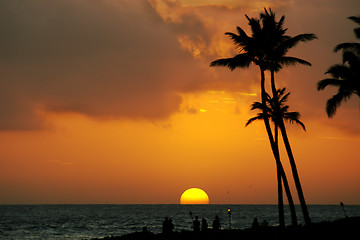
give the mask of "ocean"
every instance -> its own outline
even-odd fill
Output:
[[[147,227],[147,230],[156,233],[162,232],[162,223],[165,217],[171,218],[175,227],[174,231],[191,230],[192,224],[191,212],[193,217],[199,216],[200,220],[206,218],[210,227],[216,214],[220,217],[221,223],[223,229],[229,229],[231,223],[231,228],[236,229],[241,229],[250,227],[253,220],[256,216],[260,223],[265,220],[272,226],[278,225],[278,218],[277,205],[180,205],[174,204],[172,205],[0,205],[0,239],[88,239],[113,235],[117,236],[137,231],[142,231],[143,227]],[[329,221],[345,217],[341,206],[333,205],[309,205],[308,207],[313,222]],[[347,216],[360,216],[360,205],[346,205],[345,209]],[[296,205],[299,223],[303,223],[302,213],[299,206]],[[285,207],[287,224],[291,224],[290,214],[286,205]],[[228,209],[231,209],[231,215],[228,214]]]

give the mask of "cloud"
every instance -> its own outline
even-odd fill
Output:
[[[41,128],[41,117],[36,112],[43,111],[66,112],[76,112],[95,117],[119,117],[156,119],[168,116],[179,108],[181,100],[176,93],[196,82],[197,76],[191,75],[198,67],[191,56],[179,48],[179,44],[170,27],[163,22],[146,1],[78,1],[64,0],[48,1],[37,0],[33,1],[0,1],[0,27],[2,34],[0,41],[0,62],[2,86],[0,90],[1,99],[0,110],[3,114],[0,123],[0,130],[20,130]]]
[[[0,123],[0,130],[29,130],[43,128],[42,114],[47,111],[58,112],[74,112],[98,118],[164,119],[180,109],[182,99],[178,93],[211,88],[231,88],[234,76],[227,72],[221,76],[208,67],[210,60],[233,47],[223,34],[224,30],[216,26],[213,32],[210,25],[216,22],[213,16],[227,15],[217,10],[232,11],[226,8],[214,6],[202,9],[204,14],[197,14],[196,8],[186,9],[178,6],[178,11],[186,11],[181,14],[181,23],[165,21],[148,1],[114,0],[110,1],[60,0],[49,1],[38,0],[30,1],[0,1],[0,27],[3,36],[0,40],[0,77],[2,82],[0,110],[3,114]],[[223,78],[230,79],[223,82]]]

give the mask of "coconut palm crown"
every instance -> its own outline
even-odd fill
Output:
[[[360,43],[351,42],[353,43],[341,43],[335,47],[334,51],[343,50],[343,60],[342,64],[336,64],[330,67],[325,74],[330,74],[332,77],[321,80],[317,83],[317,90],[323,90],[329,86],[338,87],[338,92],[329,99],[327,100],[326,107],[326,111],[329,118],[333,117],[336,113],[337,109],[343,101],[347,101],[352,95],[357,95],[360,99]],[[353,16],[348,18],[360,25],[360,16],[358,17]],[[360,27],[354,29],[356,37],[360,40]]]
[[[345,51],[343,54],[343,64],[337,64],[330,67],[326,73],[331,75],[331,78],[327,78],[322,80],[318,82],[317,86],[317,90],[322,90],[329,86],[333,86],[338,88],[338,92],[329,99],[327,101],[326,106],[326,110],[327,114],[330,118],[334,116],[338,107],[340,106],[342,102],[348,100],[351,96],[355,94],[360,98],[360,56],[352,52]]]
[[[305,125],[300,120],[300,112],[289,112],[288,110],[289,106],[284,104],[287,102],[290,92],[285,94],[285,88],[277,90],[277,96],[274,98],[267,94],[267,106],[266,104],[267,111],[266,111],[274,124],[277,125],[281,119],[288,122],[293,123],[297,123],[302,127],[305,132],[306,130]],[[263,112],[259,112],[255,117],[249,119],[245,126],[247,126],[253,122],[257,120],[263,120],[264,116]],[[259,102],[253,102],[251,110],[262,110],[265,106]]]

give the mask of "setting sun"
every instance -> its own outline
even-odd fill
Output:
[[[202,189],[196,188],[191,188],[187,190],[181,195],[180,202],[182,204],[209,204],[209,198],[207,194]]]

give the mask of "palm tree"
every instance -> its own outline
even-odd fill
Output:
[[[274,124],[275,142],[278,149],[278,127],[284,120],[293,123],[293,122],[298,124],[305,130],[305,126],[299,119],[301,115],[297,112],[288,112],[289,107],[285,104],[287,100],[290,93],[284,94],[285,88],[276,91],[276,95],[271,98],[267,93],[267,105],[264,106],[262,103],[258,102],[253,103],[251,111],[257,109],[262,111],[256,117],[250,118],[246,124],[247,127],[251,123],[256,120],[263,120],[266,116],[263,114],[263,108],[267,108],[266,111]],[[289,200],[289,206],[292,213],[292,222],[296,221],[296,217],[295,208],[291,197]],[[285,191],[290,191],[285,173],[284,173],[283,181],[284,183]],[[284,171],[280,161],[277,165],[280,172]],[[289,195],[291,196],[291,192]]]
[[[265,89],[265,75],[264,73],[267,68],[267,64],[265,60],[267,41],[265,33],[258,19],[250,18],[246,15],[245,15],[248,20],[252,32],[252,36],[248,36],[242,28],[237,27],[237,34],[229,32],[225,33],[227,35],[232,39],[239,52],[240,53],[231,58],[225,58],[216,60],[211,63],[210,66],[223,66],[227,67],[232,71],[238,68],[248,68],[252,63],[259,67],[261,75],[261,95],[262,103],[265,107],[267,95]],[[270,143],[271,148],[277,165],[277,170],[282,169],[279,165],[280,161],[280,156],[278,148],[274,140],[268,117],[267,109],[263,108],[264,122]],[[280,171],[281,178],[279,178],[280,184],[278,182],[278,186],[281,186],[281,179],[285,179],[284,171]],[[279,207],[282,200],[282,192],[278,190]],[[280,212],[280,226],[284,225]],[[286,191],[288,200],[293,198],[287,194],[291,192]],[[297,225],[297,221],[293,221],[293,225]]]
[[[283,27],[285,17],[283,15],[277,23],[274,13],[270,9],[268,12],[265,8],[265,12],[261,14],[261,20],[263,24],[265,32],[272,37],[271,45],[268,48],[266,59],[268,63],[269,69],[271,72],[271,85],[274,102],[274,108],[277,108],[277,111],[280,111],[280,106],[275,105],[281,102],[276,100],[278,93],[275,84],[275,73],[282,69],[283,66],[288,66],[300,64],[311,66],[311,64],[307,61],[299,58],[287,56],[286,53],[300,42],[306,42],[317,38],[315,34],[310,33],[297,35],[292,37],[285,35],[286,31]],[[311,222],[301,184],[296,165],[286,130],[283,120],[280,118],[277,124],[281,131],[285,146],[289,159],[295,184],[298,194],[304,218],[306,224],[310,224]]]
[[[231,70],[238,68],[248,68],[252,62],[259,67],[261,75],[261,91],[262,105],[266,105],[265,77],[264,73],[266,69],[271,71],[271,85],[274,98],[276,97],[275,74],[278,71],[284,66],[300,64],[311,65],[309,62],[295,57],[286,56],[287,51],[300,42],[305,42],[316,38],[315,34],[302,34],[292,37],[285,35],[287,29],[283,29],[284,17],[283,15],[278,23],[275,19],[275,15],[271,10],[267,11],[265,8],[265,13],[260,14],[260,19],[250,18],[246,16],[252,31],[252,37],[248,36],[243,29],[237,27],[238,34],[232,33],[226,33],[234,42],[240,53],[232,58],[219,59],[212,62],[210,66],[226,66]],[[289,158],[295,183],[298,193],[304,217],[305,223],[310,225],[311,221],[307,208],[300,181],[294,158],[292,152],[284,123],[280,120],[279,126]],[[267,108],[262,108],[264,118],[263,118],[270,143],[276,161],[281,160],[278,152],[277,145],[273,137],[268,118]]]
[[[340,106],[342,102],[347,100],[354,94],[360,97],[360,43],[356,43],[342,43],[336,46],[334,50],[335,52],[343,49],[343,63],[331,66],[325,74],[330,74],[332,78],[326,78],[318,82],[317,86],[317,90],[324,90],[326,87],[331,86],[338,87],[338,92],[327,101],[326,106],[326,111],[329,118],[334,116],[338,107]],[[360,17],[353,16],[348,18],[360,25]],[[360,39],[360,27],[354,29],[355,34],[358,39]]]
[[[324,79],[318,82],[317,86],[317,90],[322,90],[329,86],[338,87],[338,92],[327,101],[326,106],[326,111],[329,118],[334,116],[338,107],[340,106],[342,102],[347,100],[354,94],[360,98],[360,56],[352,52],[346,51],[343,54],[343,64],[337,64],[330,67],[326,73],[331,75],[333,77]]]

